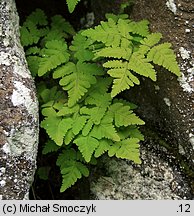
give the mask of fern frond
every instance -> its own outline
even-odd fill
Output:
[[[112,122],[113,122],[113,119],[110,117],[106,115],[102,118],[102,119],[99,125],[94,125],[90,133],[91,136],[96,138],[99,139],[105,138],[110,139],[114,141],[120,141],[120,137],[119,137],[115,128]]]
[[[139,79],[134,75],[133,74],[131,70],[132,70],[137,73],[146,77],[150,77],[151,79],[155,81],[156,79],[156,73],[154,69],[153,70],[153,65],[149,63],[147,59],[142,54],[138,52],[133,52],[132,55],[130,51],[130,59],[128,55],[126,59],[124,56],[124,58],[129,61],[120,61],[118,60],[108,61],[102,65],[107,68],[112,68],[107,71],[107,72],[110,76],[114,78],[111,95],[112,97],[116,96],[120,92],[130,88],[130,86],[134,86],[134,84],[140,84]]]
[[[114,97],[121,92],[125,90],[130,88],[130,86],[134,86],[134,82],[135,84],[139,84],[140,83],[138,78],[133,75],[130,70],[128,70],[127,66],[128,66],[127,62],[123,62],[123,68],[117,68],[109,69],[107,73],[112,77],[116,79],[113,80],[113,84],[111,93],[111,97]],[[105,64],[107,63],[104,64],[105,68],[107,65],[108,67],[110,66]]]
[[[78,147],[78,148],[82,154],[82,155],[86,161],[86,162],[90,162],[92,155],[95,150],[98,146],[99,145],[99,141],[95,138],[91,136],[85,136],[87,137],[82,136],[80,137],[79,137],[73,141]]]
[[[76,104],[76,105],[72,107],[68,107],[68,104],[65,104],[59,111],[57,114],[57,116],[69,116],[74,113],[78,113],[78,112],[80,108],[78,104]]]
[[[42,109],[41,112],[43,116],[56,116],[56,112],[54,108],[51,106],[52,107],[47,107]]]
[[[88,118],[85,116],[75,115],[77,116],[73,118],[74,122],[72,126],[72,132],[76,135],[80,134],[79,133],[83,128],[86,123],[86,122]]]
[[[42,151],[42,154],[48,154],[49,153],[58,151],[59,148],[61,148],[57,145],[56,144],[54,141],[50,140],[48,140],[45,144]]]
[[[154,66],[150,63],[149,62],[144,56],[145,55],[141,55],[141,53],[136,52],[135,51],[132,55],[128,65],[128,69],[130,69],[139,74],[143,76],[148,77],[154,81],[156,81],[156,71],[154,70]]]
[[[110,149],[110,146],[114,144],[113,143],[111,140],[106,139],[102,139],[100,140],[99,141],[99,145],[95,150],[94,156],[97,158],[99,157]]]
[[[64,40],[65,36],[66,37],[68,36],[62,32],[60,32],[60,31],[56,29],[56,30],[49,31],[47,35],[46,35],[42,41],[43,44],[45,44],[49,41],[55,40],[60,41]]]
[[[56,15],[52,17],[51,20],[51,31],[56,30],[64,34],[65,33],[66,33],[72,36],[75,35],[76,32],[75,31],[72,25],[67,21],[60,15]]]
[[[145,46],[151,47],[155,45],[161,40],[162,36],[162,34],[160,33],[152,33],[151,35],[150,33],[147,37],[140,41],[140,43],[143,45],[147,45]]]
[[[80,0],[66,0],[68,7],[69,12],[72,13],[74,10],[76,6]]]
[[[44,12],[44,11],[40,9],[37,9],[29,15],[23,25],[27,25],[27,24],[29,21],[34,23],[35,25],[39,25],[44,26],[48,25],[47,17]]]
[[[108,77],[104,78],[101,77],[97,78],[97,83],[90,88],[89,96],[90,94],[91,96],[97,94],[95,93],[103,95],[104,94],[107,92],[112,82],[112,78],[110,77]]]
[[[74,71],[68,75],[62,78],[59,83],[61,84],[59,85],[63,86],[63,89],[67,91],[69,97],[68,104],[70,107],[75,105],[77,101],[81,99],[87,92],[88,90],[91,86],[92,85],[96,83],[96,79],[95,75],[101,75],[102,73],[102,69],[95,64],[89,64],[78,62],[75,66]]]
[[[50,138],[55,141],[56,144],[60,146],[63,144],[63,139],[68,130],[73,127],[72,126],[73,120],[70,118],[63,119],[59,117],[54,116],[50,116],[46,118],[41,122],[41,127],[45,129]]]
[[[128,14],[120,14],[116,15],[111,13],[106,13],[105,16],[107,20],[110,18],[114,20],[116,23],[119,19],[123,19],[123,20],[128,18],[129,17]]]
[[[38,75],[41,76],[42,76],[47,73],[47,72],[68,61],[69,59],[69,54],[67,51],[67,47],[66,43],[62,41],[52,40],[53,41],[48,41],[45,45],[45,49],[44,47],[41,51],[42,58],[39,65]]]
[[[33,77],[35,77],[37,75],[40,61],[41,61],[41,57],[37,56],[27,56],[26,58],[27,60],[29,69]]]
[[[63,192],[68,188],[75,184],[77,180],[81,178],[83,174],[83,176],[88,177],[89,173],[89,171],[87,167],[81,163],[80,162],[72,161],[67,161],[65,166],[62,170],[61,168],[62,179],[63,177],[62,184],[60,190],[60,192]]]
[[[141,163],[139,149],[139,143],[138,145],[139,139],[135,138],[128,138],[128,139],[120,141],[115,143],[109,148],[108,155],[111,157],[115,155],[118,158],[126,159],[131,160],[138,164],[140,164]]]
[[[88,61],[92,60],[94,56],[93,52],[89,49],[90,45],[94,42],[81,35],[81,33],[79,33],[77,34],[73,37],[72,45],[69,48],[70,50],[74,52],[74,57],[78,59],[78,60],[82,62],[87,61]]]
[[[61,192],[63,192],[68,188],[75,184],[75,182],[83,176],[88,177],[89,173],[89,171],[87,167],[83,164],[81,162],[77,161],[77,155],[74,149],[70,149],[68,150],[64,150],[59,156],[56,163],[60,168],[62,176],[62,185],[60,191]]]
[[[131,48],[115,47],[106,47],[108,48],[104,48],[99,51],[95,53],[95,56],[96,58],[101,57],[108,57],[120,59],[122,58],[123,59],[128,60],[132,52],[132,49]]]
[[[64,141],[66,145],[69,145],[72,141],[74,139],[75,135],[72,130],[71,128],[70,130],[68,130],[65,136],[65,137]]]
[[[149,21],[147,20],[142,20],[138,22],[136,22],[129,20],[128,25],[128,31],[132,32],[133,34],[137,34],[142,36],[145,37],[149,35],[149,29],[148,24],[149,26]]]
[[[84,127],[83,126],[82,134],[83,136],[87,136],[90,132],[94,124],[92,120],[90,118],[86,123]]]
[[[148,61],[153,61],[153,63],[158,65],[162,66],[173,73],[178,76],[180,76],[180,69],[176,60],[176,57],[173,51],[170,47],[171,47],[171,44],[169,43],[164,43],[153,47],[149,52],[147,56]]]
[[[128,23],[124,20],[120,20],[118,26],[116,23],[113,19],[109,18],[107,22],[102,21],[100,25],[97,26],[93,29],[88,29],[82,32],[81,34],[90,38],[94,41],[102,42],[107,46],[115,47],[119,47],[123,40],[126,41],[126,40],[129,41],[132,39],[132,36],[123,29],[126,29],[128,27]]]
[[[41,36],[43,36],[40,30],[38,30],[36,26],[32,21],[28,21],[26,24],[26,25],[27,26],[23,25],[20,30],[20,36],[21,34],[20,38],[22,46],[28,46],[33,44],[37,44],[40,39]]]
[[[48,29],[43,26],[46,26],[48,24],[46,15],[45,14],[42,10],[38,9],[37,9],[29,15],[23,25],[20,29],[20,36],[21,42],[23,46],[27,46],[38,43],[39,39],[44,36],[48,33]],[[41,29],[40,27],[41,25]]]
[[[122,103],[113,103],[109,108],[107,115],[109,115],[113,117],[115,124],[116,128],[117,127],[125,126],[126,127],[130,125],[141,125],[145,124],[144,121],[143,121],[132,112],[132,110],[130,110],[130,106],[123,105]]]
[[[146,55],[151,48],[159,42],[162,37],[162,34],[160,33],[153,33],[149,35],[142,40],[142,39],[138,42],[141,44],[138,49],[138,52],[142,54],[142,55]]]

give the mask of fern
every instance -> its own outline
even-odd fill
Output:
[[[80,0],[66,0],[68,7],[70,13],[72,13],[74,10],[76,6]]]
[[[132,160],[136,163],[141,163],[139,155],[139,143],[138,145],[139,139],[135,138],[128,138],[128,139],[120,141],[113,145],[109,148],[108,155],[111,157],[115,155],[116,157],[120,158],[124,159],[123,158],[127,159]]]
[[[50,140],[48,140],[45,144],[43,150],[42,149],[42,154],[47,154],[53,152],[57,152],[58,151],[60,147],[57,145],[56,144],[54,141]]]
[[[132,87],[136,84],[139,85],[140,83],[138,76],[140,75],[143,76],[148,77],[154,81],[156,81],[156,72],[152,63],[162,66],[167,69],[171,72],[179,76],[180,74],[180,70],[178,66],[174,52],[170,48],[171,45],[169,43],[165,43],[157,45],[161,38],[161,34],[159,33],[150,34],[148,30],[148,21],[144,20],[139,22],[135,22],[127,19],[115,19],[115,17],[111,18],[110,19],[110,15],[107,22],[103,22],[99,25],[93,29],[88,29],[82,32],[82,35],[93,40],[95,44],[97,42],[102,44],[100,49],[94,50],[95,59],[103,58],[108,60],[102,65],[109,70],[106,72],[114,79],[113,82],[111,96],[114,97],[121,92]]]
[[[117,16],[112,14],[107,15],[108,21],[104,22],[94,28],[81,31],[76,34],[73,28],[63,17],[58,15],[51,18],[51,23],[49,27],[47,24],[47,18],[42,10],[37,10],[28,17],[21,29],[21,39],[22,43],[26,48],[26,54],[29,67],[35,78],[39,76],[37,84],[38,95],[42,117],[40,125],[47,133],[48,139],[45,143],[43,149],[43,154],[55,152],[59,155],[57,160],[57,164],[60,168],[62,177],[61,193],[71,186],[79,179],[83,176],[88,176],[89,172],[87,164],[96,164],[95,159],[106,153],[111,157],[113,156],[134,161],[136,163],[141,163],[139,148],[139,144],[144,138],[139,129],[139,125],[143,125],[144,121],[139,118],[134,112],[136,105],[122,99],[115,99],[114,97],[121,92],[134,86],[140,84],[140,76],[147,77],[154,81],[156,80],[156,72],[154,68],[155,64],[163,67],[177,75],[180,73],[174,54],[170,47],[169,43],[158,44],[163,36],[159,33],[149,33],[147,20],[136,22],[129,20],[127,15],[121,15]],[[70,12],[72,12],[79,1],[71,1],[67,1]]]
[[[60,166],[61,172],[63,178],[62,185],[60,191],[63,192],[68,188],[74,184],[75,184],[75,182],[83,176],[88,177],[89,173],[89,171],[87,167],[82,163],[77,160],[78,159],[78,155],[75,151],[74,149],[67,149],[69,150],[64,150],[59,156],[56,163],[57,163],[58,166]]]
[[[78,62],[76,65],[72,63],[71,71],[70,69],[59,82],[62,87],[63,85],[63,89],[67,91],[68,92],[69,100],[69,106],[71,106],[75,105],[77,101],[83,97],[91,86],[92,85],[96,83],[96,79],[95,75],[102,75],[102,69],[97,66],[98,65],[93,64],[89,64]],[[54,78],[56,75],[54,71],[54,73]]]
[[[48,41],[45,45],[45,49],[44,47],[41,51],[41,57],[42,57],[39,64],[38,75],[41,76],[42,76],[52,69],[53,69],[69,60],[69,54],[65,51],[67,50],[67,46],[64,42],[56,40],[50,40],[52,41]]]

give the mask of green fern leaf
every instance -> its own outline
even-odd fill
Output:
[[[75,135],[79,134],[79,133],[83,128],[88,118],[86,116],[82,116],[78,115],[74,118],[73,117],[74,122],[72,128],[72,130]]]
[[[90,95],[92,95],[97,93],[102,95],[106,93],[108,90],[112,82],[112,78],[110,77],[103,78],[101,77],[99,78],[97,78],[97,83],[90,88],[89,96]]]
[[[42,10],[38,9],[37,10],[31,13],[23,24],[23,25],[20,29],[20,33],[21,37],[20,37],[22,45],[24,46],[28,46],[38,42],[40,38],[41,37],[45,36],[48,32],[48,29],[43,27],[44,26],[48,25],[47,18]],[[37,28],[40,26],[42,26],[41,28]]]
[[[109,108],[107,115],[111,115],[113,117],[115,124],[116,127],[120,127],[123,126],[127,127],[129,125],[140,125],[145,124],[144,121],[143,121],[132,112],[132,110],[130,110],[130,106],[125,106],[121,103],[113,103]]]
[[[39,9],[37,9],[29,15],[26,20],[26,22],[24,22],[24,25],[26,25],[26,23],[30,21],[34,23],[35,25],[39,25],[44,26],[48,25],[47,17],[46,16],[43,10]]]
[[[81,114],[90,115],[90,120],[95,124],[99,124],[101,120],[105,114],[105,113],[107,109],[107,107],[95,107],[91,108],[83,107],[80,109],[80,112]]]
[[[85,104],[88,105],[96,105],[96,106],[91,108],[83,107],[80,109],[80,113],[82,114],[89,115],[90,117],[90,118],[94,124],[100,124],[100,122],[104,115],[107,109],[111,102],[111,98],[110,94],[104,93],[106,94],[102,95],[97,92],[93,92],[89,94],[89,95],[85,100]]]
[[[54,108],[51,106],[52,107],[47,107],[42,109],[41,112],[43,116],[56,116],[56,112]]]
[[[80,34],[82,33],[80,33],[76,34],[73,38],[72,45],[68,48],[72,51],[75,52],[74,55],[74,57],[78,59],[79,61],[83,62],[85,61],[89,61],[93,59],[94,55],[92,51],[90,50],[89,49],[90,45],[94,42],[91,40],[89,40],[85,37]]]
[[[60,80],[60,85],[62,85],[64,90],[66,90],[68,93],[69,98],[68,103],[68,104],[70,107],[75,105],[79,99],[80,99],[86,94],[88,90],[91,86],[92,85],[96,83],[96,80],[95,75],[101,75],[102,73],[102,69],[95,64],[89,64],[78,62],[76,65],[75,70],[70,74],[66,76]]]
[[[135,125],[131,125],[127,127],[120,127],[118,131],[118,134],[122,141],[123,140],[124,140],[130,137],[131,138],[136,138],[143,141],[144,140],[144,136],[142,134],[139,130],[139,128]]]
[[[124,67],[122,68],[116,68],[108,70],[108,74],[112,77],[116,79],[113,80],[113,84],[111,93],[111,97],[114,97],[121,92],[125,90],[130,88],[130,86],[134,86],[134,82],[136,84],[140,84],[138,78],[133,75],[130,70],[127,69],[128,64],[126,63],[124,63]],[[105,63],[104,65],[106,66]]]
[[[69,145],[72,141],[75,136],[75,135],[72,130],[71,128],[70,130],[68,130],[65,136],[65,137],[64,141],[66,145]]]
[[[119,137],[115,128],[114,127],[113,122],[112,124],[113,119],[109,116],[105,115],[101,121],[99,125],[94,125],[94,126],[90,133],[91,136],[96,138],[99,139],[105,138],[110,139],[114,141],[120,141],[120,137]]]
[[[29,69],[33,77],[35,77],[37,75],[40,61],[41,61],[41,58],[38,56],[27,56],[27,58],[26,58],[28,63]]]
[[[42,76],[52,69],[53,69],[62,64],[63,63],[67,62],[69,59],[69,54],[67,51],[67,47],[66,43],[62,41],[52,40],[53,41],[48,41],[45,45],[46,48],[43,48],[41,52],[42,56],[42,58],[39,65],[38,75],[41,76]]]
[[[119,59],[123,58],[122,59],[128,60],[132,52],[132,49],[128,48],[116,47],[106,47],[108,48],[103,48],[103,49],[95,53],[95,56],[96,58],[101,57],[110,57]]]
[[[82,154],[84,158],[87,161],[85,162],[90,162],[92,155],[97,147],[98,147],[99,143],[99,141],[93,137],[91,136],[84,137],[82,136],[80,137],[79,137],[73,141],[78,147],[78,148]]]
[[[138,52],[142,54],[142,55],[146,55],[151,48],[159,42],[162,37],[162,34],[160,33],[152,33],[142,40],[141,40],[138,42],[142,44],[139,47]]]
[[[134,126],[130,126],[126,128],[128,131],[131,138],[136,138],[142,141],[144,140],[144,136],[142,134],[139,130],[138,127]]]
[[[83,126],[82,134],[83,136],[87,136],[91,130],[93,126],[94,123],[93,122],[90,118],[86,123],[84,127]]]
[[[63,153],[60,153],[57,159],[56,164],[58,166],[61,168],[65,167],[66,161],[71,161],[69,160],[75,161],[77,157],[77,151],[76,153],[75,149],[71,148],[70,149],[66,149],[61,152]]]
[[[68,130],[73,127],[72,126],[73,120],[70,118],[63,119],[59,117],[54,116],[50,116],[41,122],[41,127],[45,129],[50,138],[55,141],[57,145],[61,146],[63,143],[63,139]]]
[[[147,56],[148,61],[153,61],[153,63],[157,64],[164,67],[165,68],[173,73],[178,76],[180,76],[180,69],[177,63],[176,58],[176,57],[173,51],[170,47],[171,47],[171,44],[169,43],[164,43],[153,47],[149,52]]]
[[[76,67],[74,63],[70,62],[66,63],[66,64],[61,66],[61,67],[56,68],[54,72],[53,73],[53,78],[55,79],[63,77],[69,74],[70,74],[76,70]]]
[[[120,19],[127,19],[129,17],[128,14],[120,14],[116,15],[111,13],[106,13],[105,16],[107,20],[110,18],[114,20],[116,22]]]
[[[77,113],[78,112],[80,107],[79,106],[77,103],[76,105],[72,107],[68,107],[66,103],[65,106],[62,107],[57,114],[57,116],[68,116],[74,113]]]
[[[93,155],[97,158],[99,157],[110,149],[110,146],[114,144],[113,143],[111,140],[105,139],[101,139],[103,140],[99,140],[99,145],[95,150],[95,154]]]
[[[126,41],[129,46],[130,42],[130,41],[133,37],[128,33],[124,29],[128,27],[128,25],[126,21],[121,19],[118,26],[115,21],[113,19],[109,18],[107,22],[102,21],[101,24],[97,26],[93,29],[88,29],[82,32],[81,34],[90,38],[94,41],[102,42],[107,46],[115,47],[119,47],[122,43],[126,44]]]
[[[68,188],[75,184],[76,181],[82,177],[83,174],[86,177],[90,176],[89,175],[89,171],[87,167],[81,163],[76,161],[70,160],[71,161],[66,161],[65,165],[66,166],[61,168],[61,172],[63,180],[62,181],[62,185],[60,189],[60,192],[63,192]]]
[[[20,37],[22,46],[27,46],[38,43],[39,40],[41,36],[42,36],[40,31],[38,30],[36,26],[32,21],[29,21],[25,24],[28,26],[23,25],[20,30],[20,35],[21,35]]]
[[[140,41],[140,43],[149,47],[151,47],[155,45],[161,40],[162,36],[162,34],[160,33],[152,33],[151,35],[150,33],[147,37]]]
[[[76,32],[75,31],[71,24],[67,21],[60,15],[56,15],[52,17],[51,20],[51,31],[56,30],[59,32],[64,33],[62,34],[66,33],[70,35],[75,35]]]
[[[46,44],[49,40],[50,41],[55,40],[60,41],[64,40],[64,38],[68,37],[65,33],[61,32],[60,31],[56,29],[56,30],[49,31],[47,35],[46,35],[42,41],[42,43]]]
[[[66,0],[68,7],[69,12],[72,13],[74,10],[76,6],[80,0]]]
[[[48,140],[45,144],[42,151],[42,154],[48,154],[49,153],[58,151],[60,147],[57,145],[56,144],[54,141],[50,140]]]
[[[28,49],[27,50],[25,53],[27,55],[33,55],[40,54],[41,49],[36,46],[32,47],[31,47]]]
[[[156,81],[156,71],[154,69],[153,65],[149,63],[147,59],[145,59],[145,57],[139,53],[138,52],[134,52],[131,57],[130,61],[128,65],[128,69],[130,69],[137,73],[146,77],[148,77],[152,79],[154,81]]]
[[[119,142],[114,143],[110,148],[108,152],[108,154],[111,158],[114,155],[118,158],[126,159],[131,160],[138,164],[142,163],[141,162],[140,157],[139,146],[138,141],[139,143],[139,139],[135,138],[129,138],[125,140],[123,140]]]
[[[128,27],[128,31],[132,32],[134,34],[138,34],[144,37],[147,37],[145,36],[149,35],[149,27],[148,29],[149,21],[147,20],[142,20],[138,22],[130,21],[129,19]]]

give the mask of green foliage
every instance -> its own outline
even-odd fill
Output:
[[[180,74],[180,70],[176,61],[176,57],[171,48],[170,50],[171,45],[168,43],[158,44],[162,36],[160,33],[156,33],[150,34],[148,30],[148,21],[144,20],[139,22],[135,22],[128,19],[116,19],[115,16],[108,15],[108,21],[104,23],[104,21],[93,29],[88,29],[82,32],[82,35],[87,37],[92,40],[102,44],[102,45],[98,50],[94,50],[95,59],[99,59],[103,58],[107,61],[102,65],[109,70],[106,72],[114,79],[113,82],[111,96],[114,97],[121,92],[132,87],[136,84],[138,85],[140,84],[139,75],[143,76],[148,77],[154,81],[156,81],[156,72],[154,68],[154,64],[162,66],[171,72],[179,76]]]
[[[64,191],[71,186],[79,179],[83,176],[88,177],[89,175],[89,171],[86,165],[82,163],[82,161],[80,157],[79,152],[77,152],[73,149],[72,148],[70,149],[64,150],[59,156],[56,163],[57,163],[58,166],[60,166],[61,172],[63,178],[62,185],[60,191],[62,192]]]
[[[41,121],[40,126],[46,131],[48,138],[44,145],[42,154],[57,152],[58,156],[57,164],[60,168],[63,179],[62,184],[61,191],[64,191],[83,176],[89,176],[88,164],[95,164],[95,159],[106,153],[111,157],[113,156],[134,161],[136,163],[141,163],[139,149],[139,142],[143,140],[143,136],[139,130],[139,125],[143,125],[144,121],[134,114],[135,105],[127,101],[115,98],[119,93],[134,86],[135,84],[139,85],[141,76],[147,77],[155,81],[156,77],[155,64],[162,66],[176,75],[180,73],[174,54],[170,47],[169,43],[158,44],[163,36],[159,33],[149,33],[148,25],[148,21],[144,20],[139,22],[135,22],[129,19],[125,14],[117,16],[112,14],[107,15],[108,21],[104,22],[94,28],[81,31],[76,34],[74,30],[68,22],[62,17],[57,15],[51,18],[51,23],[47,24],[47,18],[44,13],[38,9],[29,16],[24,24],[21,28],[21,41],[26,50],[26,54],[29,67],[34,77],[38,77],[37,86],[39,101],[43,120]],[[79,1],[67,1],[71,12]]]
[[[68,7],[69,12],[72,13],[74,10],[76,6],[80,0],[66,0]]]
[[[47,166],[43,166],[45,167],[39,167],[37,173],[40,179],[44,180],[48,180],[48,178],[51,167]]]

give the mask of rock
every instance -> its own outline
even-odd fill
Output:
[[[141,85],[134,87],[120,95],[122,97],[138,105],[138,109],[136,111],[141,118],[147,123],[143,129],[144,136],[148,139],[154,140],[155,133],[163,141],[158,143],[163,145],[160,154],[165,155],[171,154],[180,170],[186,176],[180,181],[182,186],[186,180],[192,197],[194,196],[194,54],[194,30],[193,21],[194,17],[193,10],[193,1],[176,0],[170,1],[156,0],[136,0],[129,16],[136,21],[144,19],[148,19],[150,23],[150,30],[153,32],[161,32],[163,35],[163,41],[167,42],[171,42],[177,56],[178,63],[179,63],[182,75],[178,78],[167,71],[159,67],[155,67],[158,72],[157,82],[153,82],[145,78],[141,78]],[[163,179],[163,184],[159,186],[157,182],[153,183],[155,188],[153,192],[151,188],[147,191],[147,196],[137,185],[138,199],[147,198],[155,199],[153,194],[159,194],[159,198],[183,198],[187,196],[177,194],[169,195],[174,192],[169,187],[169,182]],[[144,184],[149,188],[151,178],[144,179],[139,175],[137,170],[134,168],[128,168],[128,172],[133,174],[138,177],[139,185]],[[164,159],[161,165],[165,167],[167,173],[171,173],[174,179],[179,173],[172,171]],[[105,5],[103,10],[99,10],[95,15],[97,22],[103,15],[103,11],[107,12]],[[151,141],[146,154],[152,154],[151,151],[155,148],[156,142]],[[120,172],[124,162],[117,162],[118,167],[115,172]],[[129,199],[136,198],[131,193],[129,197],[125,192],[121,197]],[[111,7],[113,7],[112,11],[118,11],[119,5],[112,3]],[[128,188],[131,183],[134,190],[134,179],[128,178]],[[158,159],[161,163],[159,154],[159,157],[147,162],[150,164]],[[112,188],[116,188],[123,184],[122,180]],[[165,195],[160,193],[161,187],[165,191]],[[96,5],[93,6],[95,12]],[[117,1],[121,3],[124,1]],[[109,164],[112,166],[111,161]],[[169,143],[168,145],[163,143]]]
[[[0,159],[1,157],[0,166],[0,199],[28,199],[29,189],[33,180],[33,178],[36,166],[36,158],[37,152],[39,124],[38,123],[38,105],[34,83],[27,66],[24,52],[20,43],[19,28],[19,19],[14,0],[1,0],[0,3],[0,95],[1,99],[0,110]]]
[[[96,199],[105,200],[137,200],[156,200],[171,199],[175,200],[188,199],[194,199],[189,184],[186,179],[186,178],[182,173],[172,162],[174,159],[169,156],[168,161],[172,160],[170,164],[166,159],[161,157],[161,154],[157,154],[156,152],[151,152],[148,148],[142,147],[141,151],[142,165],[136,165],[128,161],[116,159],[111,159],[107,157],[104,157],[100,164],[101,164],[100,170],[105,169],[107,174],[102,175],[97,179],[92,179],[91,188],[92,198]]]

